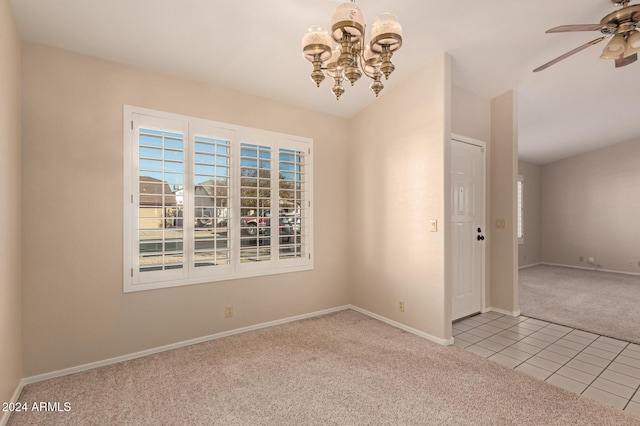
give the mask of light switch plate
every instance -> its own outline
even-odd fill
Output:
[[[435,220],[430,220],[430,231],[433,232],[437,232],[437,220],[433,219]]]

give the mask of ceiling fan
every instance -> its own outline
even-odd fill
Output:
[[[546,33],[586,31],[600,31],[603,35],[568,52],[536,68],[533,72],[539,72],[591,46],[599,43],[608,38],[612,38],[603,51],[601,58],[606,59],[614,59],[616,68],[628,65],[637,61],[640,48],[640,32],[638,28],[640,24],[640,5],[629,5],[629,0],[610,0],[616,5],[623,6],[619,9],[605,16],[598,24],[564,25],[549,29]]]

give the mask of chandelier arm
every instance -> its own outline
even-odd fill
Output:
[[[369,78],[373,80],[375,80],[375,73],[369,74],[371,73],[367,72],[366,62],[364,58],[364,47],[357,56],[358,58],[360,68],[365,75]],[[379,66],[375,66],[376,68]]]

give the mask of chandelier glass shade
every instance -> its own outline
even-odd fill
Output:
[[[388,13],[381,14],[374,20],[371,30],[369,43],[365,43],[365,20],[361,11],[353,0],[339,5],[332,15],[330,31],[318,26],[310,27],[302,38],[303,56],[313,64],[311,78],[318,88],[325,77],[325,73],[335,81],[332,91],[338,100],[344,92],[343,82],[346,78],[353,86],[364,74],[373,81],[369,87],[377,97],[384,86],[381,80],[382,76],[387,80],[395,68],[391,60],[392,54],[402,46],[402,28],[395,15]]]

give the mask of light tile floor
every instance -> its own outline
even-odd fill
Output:
[[[554,385],[599,401],[640,417],[640,345],[618,340],[523,316],[511,317],[492,312],[487,312],[453,323],[454,345]]]

